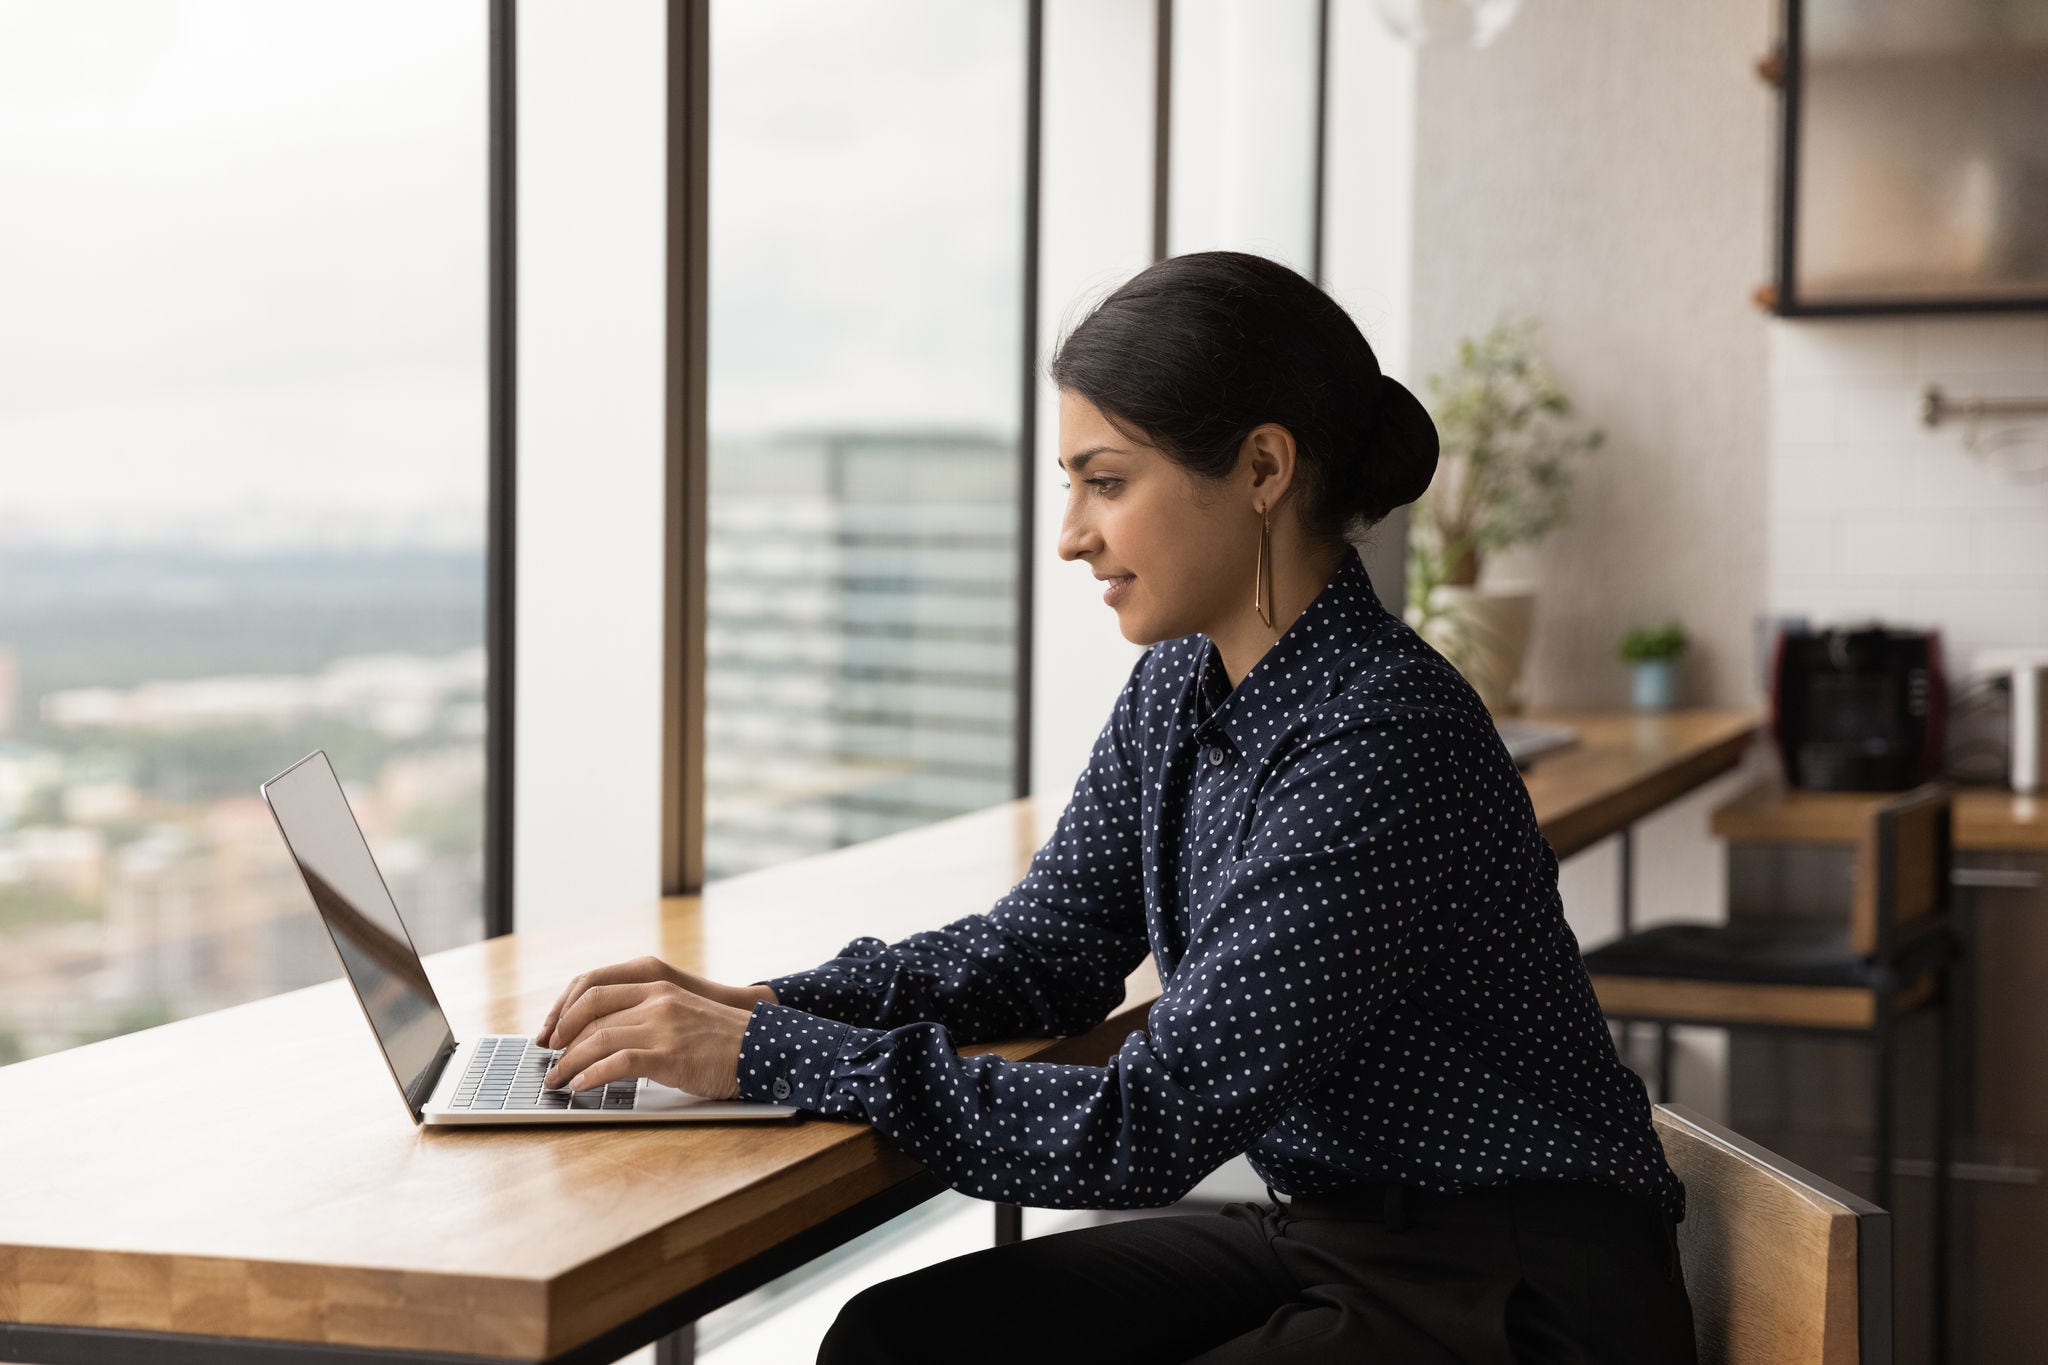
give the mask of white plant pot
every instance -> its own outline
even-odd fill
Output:
[[[1440,585],[1433,592],[1436,619],[1425,637],[1467,678],[1491,713],[1498,716],[1515,715],[1522,709],[1521,677],[1533,623],[1534,589],[1525,587],[1467,587]]]

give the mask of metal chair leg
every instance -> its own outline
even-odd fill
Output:
[[[1874,1119],[1873,1123],[1875,1166],[1873,1202],[1892,1212],[1893,1138],[1892,1134],[1894,1025],[1892,1014],[1892,994],[1888,987],[1875,991],[1876,1018],[1873,1031],[1874,1075]]]
[[[1633,853],[1633,825],[1625,825],[1618,833],[1618,872],[1617,905],[1620,938],[1628,936],[1633,929]]]
[[[1658,1030],[1658,1102],[1665,1104],[1672,1103],[1675,1095],[1674,1056],[1669,1024],[1659,1023]]]
[[[1618,938],[1626,938],[1633,931],[1633,825],[1624,825],[1617,837],[1618,869],[1617,896]],[[1626,1065],[1633,1056],[1634,1029],[1632,1021],[1622,1021],[1619,1026],[1621,1055]]]
[[[1956,982],[1961,969],[1952,956],[1942,971],[1940,1003],[1937,1018],[1937,1056],[1932,1249],[1933,1271],[1931,1321],[1932,1343],[1931,1361],[1939,1365],[1947,1359],[1950,1276],[1949,1238],[1954,1110]]]

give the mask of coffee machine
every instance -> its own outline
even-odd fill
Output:
[[[1786,628],[1777,635],[1771,670],[1772,727],[1787,782],[1796,788],[1838,791],[1901,791],[1940,774],[1947,701],[1938,631],[1891,628],[1873,624],[1827,629]]]

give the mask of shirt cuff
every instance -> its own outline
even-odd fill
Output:
[[[786,1005],[829,1019],[860,1023],[873,1020],[879,998],[888,986],[894,968],[886,956],[889,945],[879,938],[864,935],[848,943],[837,957],[817,967],[751,983],[768,985],[775,992],[777,1004]]]
[[[755,1003],[742,1039],[738,1070],[741,1099],[791,1105],[822,1115],[850,1114],[858,1109],[856,1100],[832,1097],[831,1084],[843,1061],[882,1036],[882,1032],[820,1017],[795,1007],[764,1002]]]

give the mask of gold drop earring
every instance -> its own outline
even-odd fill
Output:
[[[1271,602],[1272,590],[1266,571],[1270,564],[1270,525],[1268,510],[1261,506],[1262,528],[1257,563],[1255,569],[1254,608],[1268,628],[1272,629],[1274,617]]]

